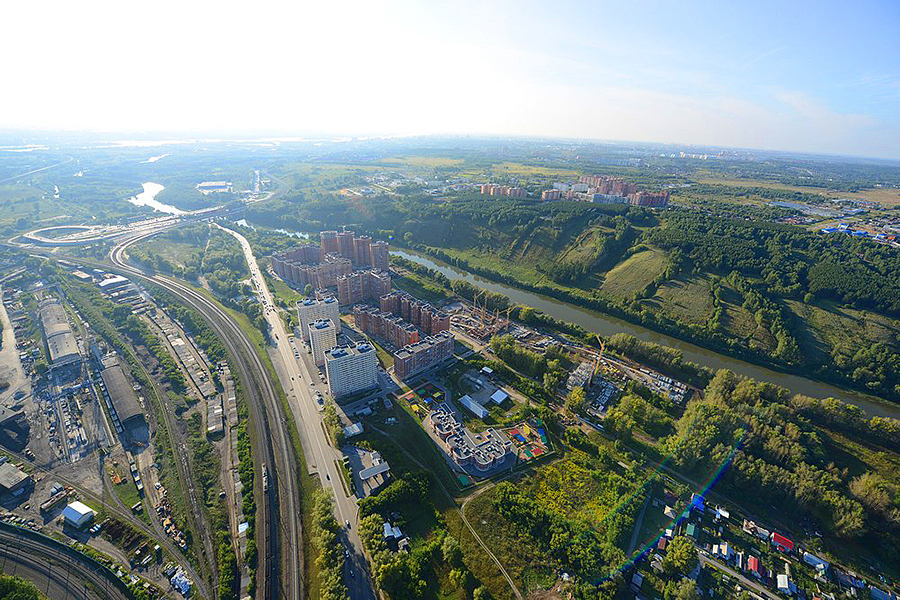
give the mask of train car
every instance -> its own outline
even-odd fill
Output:
[[[268,491],[268,471],[264,462],[262,468],[262,477],[263,491],[266,492]]]

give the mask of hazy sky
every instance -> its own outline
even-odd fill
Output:
[[[170,131],[322,133],[355,135],[452,133],[531,135],[726,145],[900,158],[900,2],[759,1],[665,2],[616,1],[344,2],[333,0],[310,2],[121,2],[10,2],[5,4],[0,50],[3,61],[0,126],[135,131]]]

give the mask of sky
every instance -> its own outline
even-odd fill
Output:
[[[4,7],[4,32],[0,39],[4,81],[0,93],[0,127],[135,132],[328,134],[349,136],[447,134],[536,136],[694,144],[900,158],[900,2],[764,1],[666,2],[620,1],[368,1],[157,2],[14,2]]]

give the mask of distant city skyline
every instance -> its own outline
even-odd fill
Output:
[[[150,6],[100,2],[87,5],[60,3],[51,9],[20,3],[7,7],[8,30],[0,42],[6,60],[5,93],[0,98],[0,127],[127,132],[274,132],[343,135],[437,135],[516,136],[688,144],[900,159],[900,42],[895,32],[900,21],[900,2],[707,3],[513,2],[481,3],[344,3],[340,6],[269,2],[235,5],[160,2]]]

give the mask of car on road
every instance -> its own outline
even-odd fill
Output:
[[[348,530],[349,528],[350,530],[351,526],[350,520],[346,520],[345,523],[345,524]]]

